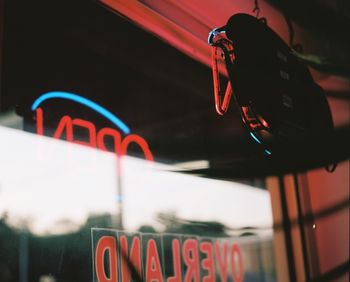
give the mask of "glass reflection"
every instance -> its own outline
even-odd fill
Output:
[[[0,127],[0,159],[0,281],[90,281],[92,273],[91,227],[96,227],[146,233],[168,233],[217,238],[230,238],[241,243],[247,281],[255,281],[256,277],[273,274],[274,270],[272,254],[272,221],[269,195],[267,191],[232,182],[201,178],[176,172],[176,167],[146,161],[130,157],[123,157],[118,163],[114,154],[100,151],[76,144],[72,144],[3,127]],[[270,264],[263,258],[269,256]],[[118,179],[118,171],[122,172]],[[118,190],[122,193],[119,197]]]

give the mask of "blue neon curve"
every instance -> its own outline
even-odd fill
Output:
[[[270,150],[265,149],[265,153],[269,155],[273,154],[269,151]]]
[[[261,144],[261,142],[251,131],[250,133],[251,136],[257,143]]]
[[[100,114],[106,118],[114,124],[123,131],[124,134],[129,134],[130,130],[128,126],[118,118],[112,113],[103,107],[88,99],[75,94],[70,93],[66,92],[54,91],[56,92],[49,92],[42,95],[35,100],[31,108],[33,111],[37,109],[40,104],[46,100],[56,98],[71,100],[86,106],[92,109]]]

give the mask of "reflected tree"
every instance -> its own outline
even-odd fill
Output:
[[[228,237],[227,231],[227,227],[223,224],[219,222],[215,221],[203,221],[189,220],[180,218],[173,212],[164,212],[157,215],[157,221],[163,225],[164,225],[164,233],[185,234],[192,235],[196,235],[204,237],[206,236],[211,237]]]

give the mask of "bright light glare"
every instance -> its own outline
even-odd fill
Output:
[[[232,182],[208,179],[173,172],[177,168],[124,156],[121,161],[121,182],[123,194],[118,202],[116,158],[114,154],[100,151],[83,146],[2,127],[0,127],[0,218],[5,212],[14,226],[23,220],[27,221],[31,231],[40,234],[69,232],[80,227],[90,215],[107,213],[116,216],[119,209],[118,205],[122,203],[124,228],[129,231],[136,231],[141,225],[151,225],[161,231],[161,226],[156,220],[158,212],[172,212],[181,218],[191,220],[218,221],[231,228],[272,226],[272,215],[269,195],[267,191]]]
[[[115,213],[117,207],[114,201],[116,193],[116,162],[113,154],[107,153],[70,143],[6,128],[0,126],[0,187],[0,217],[5,211],[11,220],[25,219],[29,224],[33,232],[42,233],[53,230],[57,222],[67,220],[79,226],[84,222],[89,214]]]

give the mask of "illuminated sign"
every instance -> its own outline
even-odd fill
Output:
[[[148,281],[161,282],[204,281],[208,282],[220,281],[225,282],[229,281],[242,282],[244,277],[243,262],[242,254],[239,245],[231,240],[182,235],[168,234],[158,234],[128,233],[121,231],[105,229],[92,228],[92,234],[93,256],[93,281],[105,282]]]
[[[126,154],[130,144],[134,144],[138,145],[147,160],[153,160],[153,156],[145,139],[136,134],[131,134],[131,131],[127,125],[112,113],[103,107],[88,99],[72,93],[62,92],[49,92],[36,99],[32,105],[31,109],[36,112],[36,129],[38,135],[44,135],[44,112],[40,105],[46,101],[52,99],[60,99],[69,100],[82,105],[91,109],[95,112],[102,116],[118,128],[125,136],[124,138],[118,130],[108,127],[97,130],[95,125],[90,121],[84,119],[74,118],[68,115],[62,116],[52,137],[58,139],[65,138],[67,141],[80,144],[107,151],[105,140],[108,138],[113,140],[114,153],[121,156]],[[84,129],[87,133],[87,141],[76,140],[74,137],[74,131]]]

